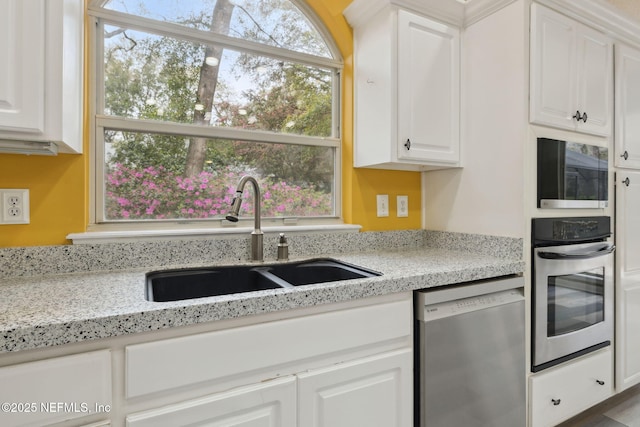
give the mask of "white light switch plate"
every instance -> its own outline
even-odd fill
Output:
[[[377,217],[388,217],[389,215],[389,200],[388,195],[377,195]]]
[[[407,217],[409,216],[408,205],[408,196],[404,195],[398,195],[397,198],[397,217]]]
[[[0,214],[0,224],[30,224],[29,194],[29,189],[0,189],[0,205],[1,209]]]

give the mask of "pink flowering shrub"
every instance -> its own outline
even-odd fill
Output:
[[[110,220],[144,220],[151,219],[160,220],[183,219],[223,218],[229,210],[239,180],[243,174],[227,170],[216,173],[202,172],[195,180],[176,175],[161,167],[148,167],[141,170],[129,168],[121,164],[115,164],[106,175],[106,218]],[[295,186],[266,177],[258,180],[262,194],[262,217],[281,217],[324,216],[333,214],[332,196],[314,189]],[[253,196],[248,185],[244,192],[241,216],[251,216],[253,212]]]

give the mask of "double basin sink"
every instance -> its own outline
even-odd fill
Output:
[[[272,264],[208,267],[156,271],[147,273],[146,280],[145,296],[148,301],[164,302],[206,297],[226,295],[255,291],[284,288],[288,288],[305,285],[379,276],[381,273],[328,258],[321,258],[303,261]]]

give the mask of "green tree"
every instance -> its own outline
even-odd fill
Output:
[[[241,127],[251,129],[321,136],[331,136],[331,88],[333,76],[329,70],[287,63],[258,55],[240,54],[231,66],[237,79],[251,79],[257,88],[238,94],[235,82],[220,80],[220,69],[224,51],[216,46],[202,46],[189,41],[117,28],[110,28],[104,38],[112,40],[107,44],[105,58],[105,104],[107,113],[130,118],[208,125]],[[202,170],[215,171],[227,165],[259,171],[263,176],[273,176],[304,187],[314,183],[317,188],[330,192],[333,178],[332,150],[320,147],[243,143],[245,142],[128,132],[108,131],[105,138],[110,147],[108,162],[140,168],[162,166],[168,170],[189,177],[197,176]],[[328,56],[328,51],[311,24],[303,20],[294,5],[289,0],[272,0],[232,3],[228,0],[217,0],[212,11],[202,11],[196,15],[180,17],[175,20],[188,26],[313,54]]]
[[[118,116],[144,119],[170,121],[181,123],[191,121],[192,110],[195,100],[193,88],[197,85],[199,64],[195,64],[193,59],[197,54],[197,49],[193,44],[172,38],[140,37],[135,41],[122,32],[120,36],[120,41],[107,51],[105,63],[105,104],[108,113]],[[142,168],[149,166],[162,166],[174,172],[183,172],[186,149],[183,137],[167,135],[154,135],[130,132],[110,132],[105,135],[106,143],[113,145],[113,153],[109,161]]]

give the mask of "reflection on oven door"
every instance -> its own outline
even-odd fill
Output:
[[[551,337],[564,334],[585,328],[602,321],[604,317],[604,269],[597,269],[584,273],[561,276],[549,276],[548,295],[547,320],[547,335]]]

